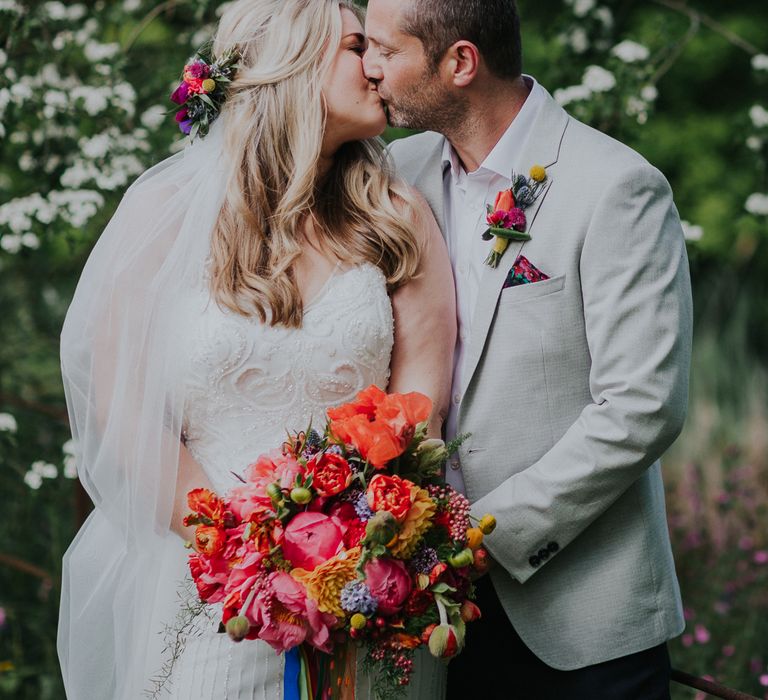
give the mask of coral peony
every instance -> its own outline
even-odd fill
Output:
[[[312,486],[321,497],[328,497],[339,494],[349,486],[352,480],[352,471],[347,460],[339,455],[331,453],[322,453],[315,456],[307,462],[306,476],[312,476]]]
[[[199,525],[195,531],[195,545],[197,550],[206,556],[210,557],[214,556],[223,550],[227,539],[225,531],[221,528],[214,526]]]
[[[388,511],[401,523],[405,520],[410,509],[415,492],[413,491],[414,483],[394,475],[376,474],[370,481],[366,492],[366,496],[369,507],[374,511]]]
[[[188,491],[187,498],[188,507],[192,512],[209,520],[214,524],[220,525],[222,523],[225,509],[223,501],[213,492],[207,489],[200,488]]]

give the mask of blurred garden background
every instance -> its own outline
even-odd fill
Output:
[[[768,2],[748,0],[518,0],[523,21],[525,66],[575,116],[630,144],[664,172],[672,184],[688,241],[696,310],[691,403],[686,429],[664,461],[670,525],[688,620],[686,633],[670,645],[674,666],[768,699],[768,150]],[[64,699],[55,648],[61,557],[90,506],[77,481],[58,366],[58,337],[66,309],[86,256],[127,186],[144,168],[184,146],[167,99],[190,52],[208,39],[224,3],[207,0],[124,0],[75,3],[0,0],[0,696],[31,700]],[[695,692],[675,687],[675,699],[696,698]]]

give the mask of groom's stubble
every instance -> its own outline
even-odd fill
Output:
[[[469,113],[469,102],[464,96],[448,90],[441,84],[430,67],[426,66],[424,72],[404,91],[395,99],[388,95],[381,94],[387,106],[388,124],[393,127],[433,131],[450,136],[466,132]]]

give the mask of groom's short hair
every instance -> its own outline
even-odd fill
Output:
[[[513,79],[518,77],[522,70],[522,56],[519,14],[514,0],[410,0],[405,12],[403,30],[421,41],[432,68],[436,68],[448,48],[455,42],[464,39],[476,45],[489,69],[496,77]]]

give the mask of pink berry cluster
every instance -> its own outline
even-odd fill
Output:
[[[470,506],[469,502],[465,496],[446,486],[428,486],[428,492],[433,498],[446,503],[445,509],[449,514],[449,534],[452,539],[459,541],[463,541],[466,537],[466,532],[471,526],[469,514],[470,512]]]

